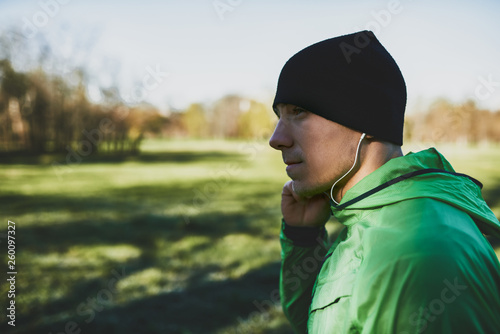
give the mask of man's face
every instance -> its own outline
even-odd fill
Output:
[[[286,171],[288,175],[293,181],[292,185],[295,192],[300,195],[306,197],[312,196],[325,191],[329,191],[332,184],[349,170],[353,163],[357,144],[359,140],[360,133],[293,105],[287,104],[277,104],[279,120],[274,132],[269,142],[270,146],[282,152],[284,163],[287,164]]]

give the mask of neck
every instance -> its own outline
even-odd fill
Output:
[[[388,161],[403,155],[401,147],[390,143],[367,139],[361,145],[360,152],[358,157],[360,166],[352,172],[351,176],[346,176],[347,180],[340,185],[335,187],[339,190],[334,190],[334,197],[337,202],[340,202],[345,193],[351,188],[365,177],[383,165]]]

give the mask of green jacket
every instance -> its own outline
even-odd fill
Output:
[[[433,148],[391,160],[363,179],[347,192],[338,206],[332,205],[333,215],[345,226],[335,242],[329,248],[325,229],[292,227],[283,222],[281,231],[282,259],[280,282],[281,302],[285,313],[296,333],[423,333],[500,333],[500,266],[497,256],[482,233],[500,237],[500,224],[483,199],[477,181],[462,174],[455,173],[448,161]]]

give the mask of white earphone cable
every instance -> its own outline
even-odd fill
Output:
[[[347,173],[346,173],[333,184],[330,191],[330,197],[335,204],[338,205],[339,205],[339,203],[335,201],[334,197],[333,196],[333,190],[336,184],[346,176],[352,171],[356,164],[360,146],[363,139],[365,138],[366,134],[367,133],[363,133],[360,138],[356,151],[354,162],[352,166]]]

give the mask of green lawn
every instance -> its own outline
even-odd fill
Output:
[[[281,187],[287,179],[280,154],[269,148],[266,142],[218,141],[151,141],[144,142],[142,155],[127,157],[84,157],[81,163],[65,164],[65,157],[43,156],[29,161],[16,158],[0,164],[1,249],[6,249],[5,233],[8,218],[16,223],[16,262],[18,274],[16,284],[16,326],[14,332],[2,316],[0,332],[19,333],[88,333],[289,333],[289,327],[278,305],[273,302],[278,285],[280,252],[278,237],[281,214],[279,208]],[[470,174],[485,183],[484,196],[500,217],[500,148],[460,149],[450,147],[443,149],[458,171]],[[0,295],[6,296],[8,287],[2,279]],[[51,165],[55,160],[60,164],[56,169]],[[336,230],[333,222],[328,230]]]

